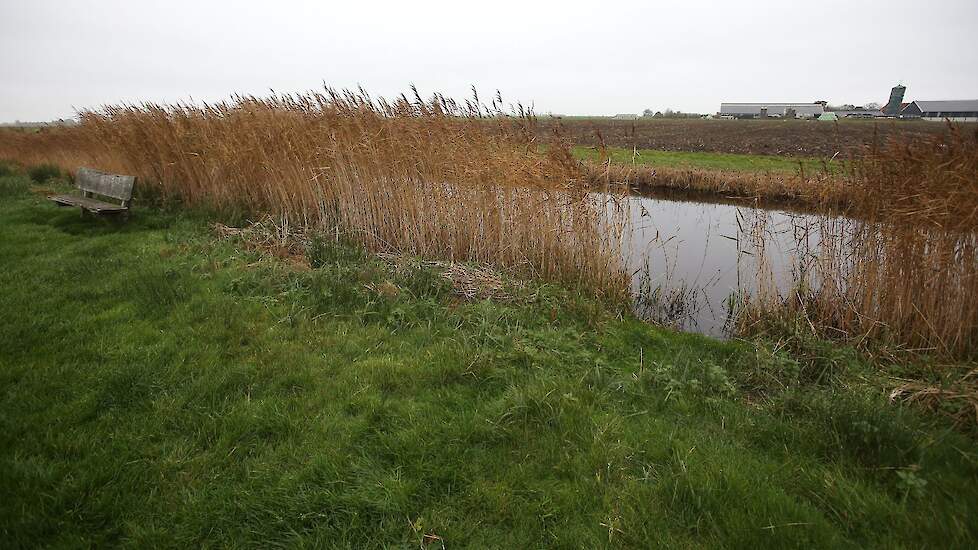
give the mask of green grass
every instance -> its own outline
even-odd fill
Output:
[[[309,248],[312,270],[296,269],[232,241],[217,241],[199,215],[137,208],[129,224],[82,218],[72,209],[59,209],[29,191],[24,175],[0,176],[0,536],[5,547],[190,546],[420,547],[426,534],[441,537],[448,548],[597,547],[973,547],[978,537],[978,444],[940,419],[890,403],[875,383],[876,372],[845,350],[826,346],[815,361],[803,360],[744,343],[722,342],[648,326],[567,289],[531,283],[511,302],[461,301],[435,273],[421,268],[392,271],[356,249],[322,240]],[[387,297],[368,288],[389,281],[400,291]]]
[[[803,159],[780,156],[718,153],[710,152],[681,152],[641,149],[636,152],[628,148],[608,147],[607,152],[613,163],[651,165],[673,168],[684,168],[754,172],[797,173],[803,164],[806,173],[825,170],[826,164],[820,159]],[[595,147],[575,146],[572,150],[573,155],[580,160],[597,161],[601,159],[600,152]],[[828,164],[830,170],[838,170],[838,163]]]
[[[28,168],[27,174],[34,182],[42,184],[51,179],[55,179],[61,177],[61,171],[57,166],[50,164],[43,164]]]

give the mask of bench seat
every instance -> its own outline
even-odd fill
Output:
[[[135,177],[105,173],[93,169],[82,167],[77,170],[75,177],[75,186],[83,193],[79,195],[54,195],[47,198],[60,206],[71,206],[80,207],[83,216],[88,212],[96,214],[112,214],[121,213],[128,217]],[[108,199],[114,199],[121,202],[115,203],[101,200],[95,196]]]
[[[61,205],[68,206],[76,206],[95,213],[125,212],[128,208],[117,204],[110,203],[87,197],[71,195],[58,195],[47,197],[51,200]]]

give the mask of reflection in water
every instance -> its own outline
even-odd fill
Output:
[[[820,217],[742,205],[676,201],[652,197],[633,196],[627,199],[631,229],[626,233],[623,251],[625,264],[631,277],[631,290],[637,313],[644,318],[681,329],[720,337],[729,335],[739,295],[757,296],[773,292],[784,293],[809,270],[815,259],[811,252],[820,240]]]
[[[608,201],[609,220],[628,219],[628,227],[621,233],[621,256],[628,273],[635,310],[640,317],[680,329],[721,337],[731,336],[734,329],[776,319],[803,320],[814,331],[830,331],[832,336],[894,342],[906,348],[952,354],[972,353],[978,346],[978,247],[978,231],[948,229],[932,223],[918,223],[911,219],[862,216],[859,220],[829,213],[817,214],[756,207],[737,202],[693,202],[653,197],[629,196]]]

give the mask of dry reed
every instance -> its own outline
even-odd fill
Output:
[[[853,164],[847,182],[852,198],[853,207],[861,213],[877,219],[920,226],[928,226],[950,231],[978,231],[978,129],[965,133],[960,126],[948,123],[948,134],[925,140],[893,140],[869,148]]]
[[[969,424],[978,425],[978,375],[978,369],[973,369],[958,379],[949,384],[938,385],[918,380],[898,379],[899,384],[890,392],[890,399],[920,405],[935,412],[943,412],[962,425]]]
[[[756,299],[746,308],[740,327],[751,333],[779,318],[801,318],[814,331],[863,343],[886,343],[894,347],[960,358],[973,357],[978,349],[978,179],[978,135],[965,135],[953,128],[949,134],[921,142],[892,142],[871,148],[853,162],[851,172],[846,175],[848,218],[825,215],[819,226],[820,242],[809,254],[813,261],[789,295]]]
[[[249,96],[211,105],[122,105],[81,112],[81,125],[32,133],[7,132],[0,135],[0,156],[28,164],[53,163],[71,172],[81,166],[137,175],[141,191],[186,203],[270,215],[279,222],[310,229],[342,231],[372,251],[410,255],[424,258],[492,264],[548,279],[582,282],[600,293],[622,295],[626,286],[613,234],[577,179],[580,170],[560,143],[541,148],[532,130],[533,116],[520,106],[511,117],[503,115],[499,96],[488,108],[475,99],[461,104],[438,95],[427,101],[403,96],[393,101],[370,98],[365,92],[327,91],[259,98]]]

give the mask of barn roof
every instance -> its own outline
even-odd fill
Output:
[[[923,112],[978,112],[978,99],[972,100],[954,100],[932,101],[917,100],[913,102]]]

